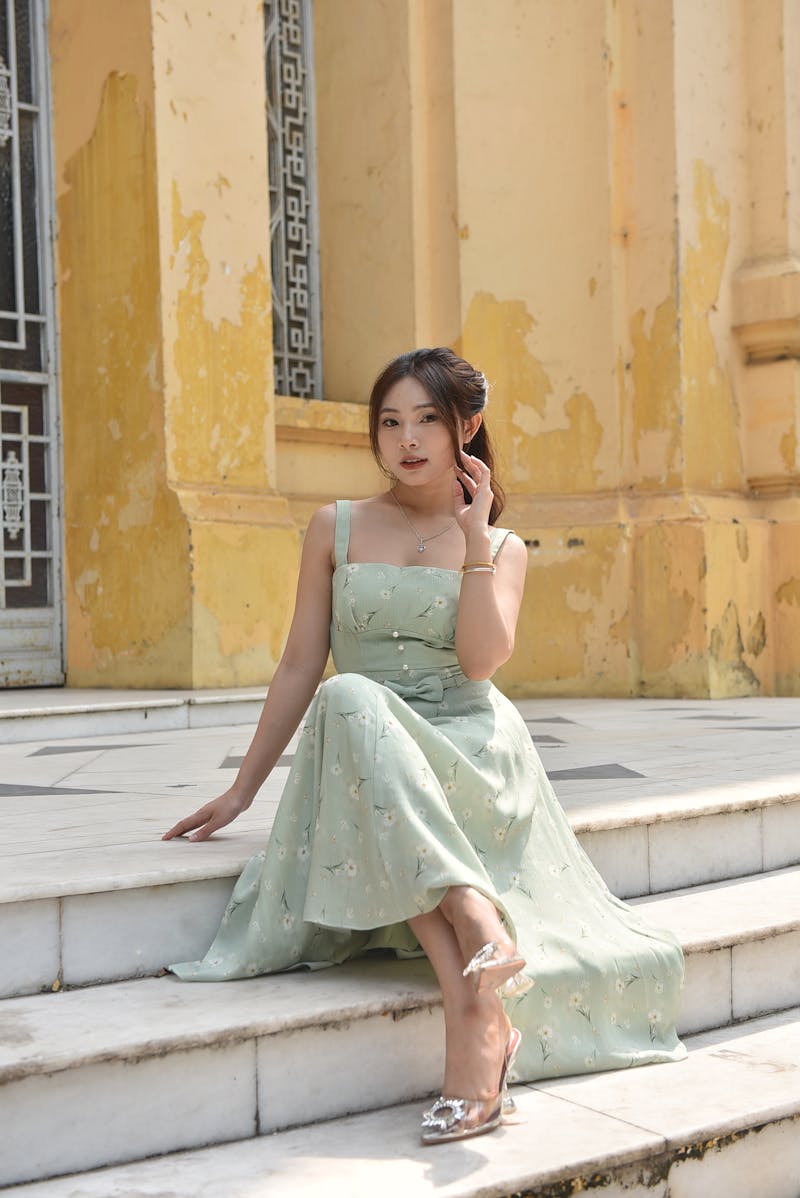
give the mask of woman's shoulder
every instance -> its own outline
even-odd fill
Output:
[[[527,563],[527,546],[520,536],[511,529],[498,526],[492,526],[490,536],[495,558],[502,552],[505,556],[519,560],[524,559]]]

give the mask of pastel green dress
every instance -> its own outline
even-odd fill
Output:
[[[436,907],[450,885],[473,885],[494,901],[525,958],[534,987],[505,1005],[524,1037],[515,1072],[523,1080],[678,1059],[686,1055],[674,1029],[683,977],[682,950],[671,932],[651,928],[634,909],[612,896],[576,840],[548,780],[520,713],[489,681],[469,681],[461,671],[453,644],[461,573],[436,567],[348,562],[350,503],[337,503],[330,645],[338,674],[322,683],[310,706],[267,847],[247,864],[237,883],[216,937],[203,961],[169,966],[184,980],[222,980],[338,963],[374,949],[389,949],[401,956],[421,951],[405,920]],[[509,530],[491,529],[492,555],[496,555]]]

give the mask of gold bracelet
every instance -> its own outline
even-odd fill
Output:
[[[495,568],[494,563],[490,561],[476,561],[474,562],[465,562],[461,569],[463,571],[471,567],[488,567]]]
[[[478,572],[482,572],[489,573],[493,575],[496,573],[496,567],[493,565],[471,565],[469,566],[462,567],[461,572],[463,574]]]

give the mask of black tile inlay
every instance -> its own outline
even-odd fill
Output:
[[[603,765],[596,765],[560,770],[548,771],[548,777],[552,780],[608,779],[623,778],[641,778],[646,776],[616,763],[615,763]]]
[[[75,788],[34,786],[9,783],[0,783],[0,797],[55,795],[81,795],[104,794],[114,794],[119,792],[102,790]]]
[[[779,731],[798,730],[800,726],[796,725],[778,725],[776,726],[762,725],[738,728],[736,731],[756,731],[760,732],[765,731]]]
[[[29,756],[54,755],[83,752],[96,752],[108,750],[132,748],[141,748],[150,747],[140,744],[120,745],[114,744],[106,745],[69,745],[47,746],[41,748],[29,754]]]
[[[232,769],[240,767],[244,759],[244,755],[228,755],[218,768],[223,769]],[[276,763],[276,766],[284,766],[289,767],[293,764],[294,754],[283,754]]]
[[[531,738],[535,744],[550,745],[564,745],[564,741],[556,737],[548,735],[531,734]]]
[[[563,717],[553,716],[555,717],[548,717],[526,718],[525,721],[526,724],[536,723],[557,724],[564,724],[573,725],[577,722]]]
[[[688,712],[701,712],[703,708],[698,708],[693,704],[688,702],[678,706],[664,706],[644,707],[640,709],[648,714],[658,714],[664,712],[680,712],[684,714]]]
[[[738,722],[754,720],[760,718],[756,716],[741,716],[725,715],[703,714],[695,714],[684,717],[693,720],[701,720],[719,722]]]

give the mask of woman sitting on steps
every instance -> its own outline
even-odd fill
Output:
[[[326,505],[312,516],[304,541],[293,624],[250,748],[231,788],[165,833],[203,841],[248,808],[302,720],[303,730],[267,847],[244,868],[213,944],[203,960],[169,967],[184,980],[221,980],[337,963],[379,948],[428,955],[442,989],[446,1034],[446,1063],[441,1096],[422,1117],[422,1140],[432,1143],[490,1132],[514,1106],[505,1089],[512,1069],[520,1081],[678,1059],[686,1055],[674,1031],[683,974],[682,952],[672,933],[651,928],[633,909],[611,895],[575,839],[517,709],[489,680],[512,653],[528,558],[524,544],[513,532],[496,526],[503,504],[483,415],[488,391],[484,376],[446,348],[408,352],[388,364],[374,384],[369,407],[371,446],[390,486],[370,499]],[[330,647],[338,674],[320,684]]]

